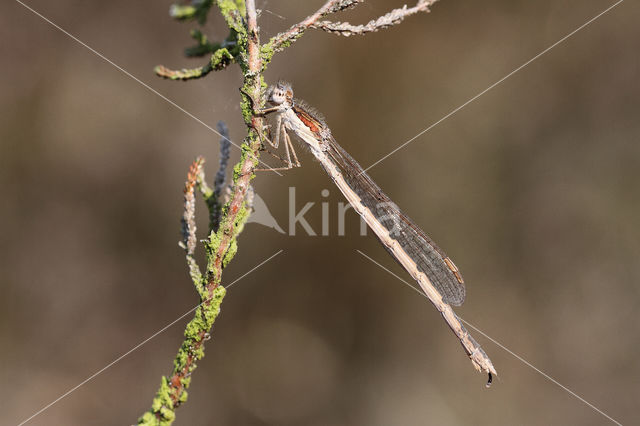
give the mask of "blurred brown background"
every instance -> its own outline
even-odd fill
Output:
[[[620,422],[637,422],[640,396],[640,262],[640,193],[639,98],[640,6],[628,0],[369,171],[390,196],[447,251],[464,273],[469,297],[457,313]],[[8,0],[0,5],[2,71],[0,129],[0,375],[3,424],[17,424],[197,304],[178,243],[183,181],[190,161],[199,154],[206,155],[208,175],[214,177],[220,138],[20,5]],[[300,227],[294,238],[251,223],[240,238],[240,251],[223,276],[228,284],[282,248],[284,252],[231,287],[203,359],[195,373],[188,403],[178,410],[177,425],[514,425],[602,425],[610,421],[475,332],[501,375],[490,391],[484,388],[485,377],[475,372],[454,337],[429,303],[356,252],[357,248],[410,281],[372,236],[359,237],[356,214],[349,214],[346,237],[336,237],[337,203],[343,200],[316,162],[303,152],[304,167],[283,175],[261,174],[253,183],[282,227],[287,229],[288,187],[296,187],[298,206],[316,202],[306,219],[320,231],[322,190],[330,189],[332,237],[308,237]],[[613,1],[442,1],[427,15],[414,16],[396,28],[364,37],[344,38],[312,31],[275,60],[265,75],[270,83],[282,77],[293,82],[297,94],[324,112],[337,140],[367,167],[611,5]],[[235,67],[189,83],[162,81],[151,73],[157,63],[176,68],[204,63],[181,56],[195,23],[177,23],[168,17],[170,2],[31,0],[27,4],[212,126],[225,119],[236,142],[245,135],[239,110],[240,71]],[[132,424],[147,408],[180,343],[185,318],[28,423],[33,424]],[[302,19],[323,1],[259,1],[263,39]],[[372,1],[340,18],[364,23],[402,2]],[[212,40],[227,36],[217,15],[205,27]],[[206,224],[203,204],[199,204],[201,238]]]

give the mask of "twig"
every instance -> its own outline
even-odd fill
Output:
[[[408,17],[421,12],[430,12],[429,7],[439,0],[420,0],[414,7],[408,8],[406,5],[401,8],[395,9],[384,15],[376,19],[371,21],[365,25],[353,25],[347,22],[341,22],[321,21],[313,23],[311,27],[342,36],[360,35],[385,29],[398,24]]]
[[[195,248],[197,243],[195,217],[195,187],[197,184],[198,176],[203,174],[202,167],[204,163],[204,159],[200,157],[191,164],[184,190],[184,210],[181,222],[182,226],[182,240],[179,245],[185,250],[190,276],[199,294],[202,294],[202,273],[194,257]]]
[[[204,170],[201,168],[196,180],[197,187],[200,193],[203,197],[205,201],[208,205],[208,199],[214,196],[214,192],[211,188],[206,181]],[[204,162],[204,158],[202,161]]]
[[[175,418],[175,411],[187,398],[187,392],[196,363],[204,356],[204,343],[209,337],[209,332],[220,311],[220,306],[226,291],[221,285],[222,271],[235,255],[237,248],[237,237],[242,230],[249,214],[245,201],[259,154],[260,143],[254,126],[262,126],[262,118],[254,116],[252,109],[245,108],[249,102],[245,95],[243,99],[243,114],[250,131],[242,146],[243,152],[240,161],[234,169],[234,188],[229,204],[223,208],[219,229],[209,232],[209,238],[204,242],[207,261],[206,274],[196,286],[199,292],[201,301],[192,320],[186,325],[185,338],[174,361],[174,368],[171,377],[162,377],[161,385],[152,403],[151,410],[145,413],[139,420],[139,424],[152,425],[170,425]],[[246,0],[247,27],[238,27],[239,39],[244,41],[240,49],[247,52],[248,59],[243,66],[245,78],[243,90],[255,99],[259,99],[262,82],[259,72],[262,66],[259,45],[258,30],[254,0]],[[185,188],[186,207],[184,217],[187,224],[192,220],[191,195],[199,175],[204,179],[196,166],[202,162],[197,161],[191,170]],[[231,0],[218,0],[218,6],[228,22],[238,22],[238,16],[245,11],[243,5]],[[191,237],[195,231],[195,226],[186,225],[185,247],[189,254]]]
[[[242,145],[242,156],[234,167],[232,190],[228,192],[225,177],[229,158],[230,142],[226,126],[222,123],[217,124],[222,137],[220,144],[220,164],[212,188],[207,184],[203,167],[204,159],[199,158],[191,165],[184,191],[184,211],[182,217],[182,240],[180,244],[185,250],[190,276],[201,298],[193,319],[186,325],[184,340],[174,361],[174,367],[170,376],[163,376],[150,410],[139,419],[139,424],[152,425],[169,425],[174,421],[176,409],[187,399],[187,392],[196,363],[204,356],[204,342],[210,337],[209,333],[218,314],[225,290],[221,283],[223,270],[233,258],[237,250],[237,237],[242,231],[252,208],[253,190],[251,184],[262,144],[257,130],[263,128],[263,118],[258,112],[265,106],[262,91],[265,84],[261,73],[277,51],[281,51],[295,41],[309,28],[318,28],[343,35],[370,32],[396,24],[412,14],[427,10],[434,1],[421,0],[412,8],[397,9],[364,26],[353,26],[347,23],[334,23],[320,20],[326,16],[360,4],[365,0],[329,0],[315,13],[286,31],[274,37],[264,46],[260,45],[255,0],[191,0],[187,6],[173,6],[172,15],[179,19],[195,19],[204,23],[209,8],[216,4],[229,28],[229,37],[221,44],[211,43],[198,29],[191,32],[198,45],[187,50],[187,55],[200,55],[212,53],[209,63],[194,69],[172,70],[162,66],[155,67],[159,76],[176,80],[188,80],[202,77],[214,70],[224,69],[233,62],[241,67],[244,78],[241,94],[241,109],[248,131]],[[204,242],[206,266],[204,274],[193,258],[197,241],[195,221],[195,187],[205,200],[209,210],[209,235]]]
[[[212,54],[208,63],[201,67],[190,69],[173,70],[161,65],[155,66],[154,71],[158,76],[174,80],[187,80],[200,78],[205,76],[212,71],[218,71],[225,68],[235,60],[235,58],[227,48],[221,47]]]
[[[195,250],[196,242],[195,205],[195,189],[197,177],[200,172],[204,159],[200,157],[191,164],[188,174],[187,180],[185,184],[184,195],[184,209],[183,216],[181,221],[182,225],[182,234],[183,238],[180,245],[185,249],[187,255],[193,255]]]
[[[200,78],[205,76],[213,70],[213,69],[209,63],[201,67],[189,69],[185,68],[178,70],[170,69],[162,65],[159,65],[154,68],[154,72],[160,77],[173,80],[187,80]]]
[[[264,50],[274,53],[281,51],[292,44],[296,40],[302,36],[305,30],[313,26],[316,22],[329,14],[335,13],[357,5],[365,0],[329,0],[313,14],[309,16],[301,22],[292,26],[287,30],[275,36],[264,46]]]

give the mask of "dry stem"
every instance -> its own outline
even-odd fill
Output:
[[[384,15],[376,19],[371,21],[365,25],[353,25],[347,22],[338,22],[324,21],[316,22],[311,25],[314,28],[320,29],[330,33],[344,36],[359,35],[363,35],[367,33],[374,32],[391,27],[400,23],[409,16],[423,12],[429,13],[429,7],[439,0],[420,0],[414,7],[408,8],[406,5],[401,8],[395,9]]]

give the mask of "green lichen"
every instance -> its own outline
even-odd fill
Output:
[[[159,424],[156,420],[155,415],[150,412],[145,412],[143,416],[142,415],[138,421],[139,426],[140,425],[155,425]]]
[[[200,333],[205,326],[206,328],[206,323],[202,319],[202,309],[203,308],[199,307],[196,313],[195,318],[190,321],[185,328],[184,337],[185,335],[185,341],[189,340],[193,341],[198,339]]]
[[[205,243],[205,247],[207,258],[216,256],[215,254],[219,248],[221,243],[221,238],[219,237],[217,232],[209,232],[209,236]],[[209,270],[212,265],[208,265],[207,270]],[[224,217],[224,206],[222,213]]]
[[[221,243],[222,239],[220,235],[218,235],[218,231],[214,231],[210,231],[208,239],[204,243],[207,261],[207,280],[211,277],[215,268],[215,258]],[[225,216],[223,207],[222,217]],[[208,296],[207,292],[204,297]]]
[[[280,52],[284,50],[289,47],[305,33],[303,31],[295,36],[287,39],[281,42],[276,46],[276,37],[272,37],[269,42],[261,46],[260,50],[263,63],[263,71],[273,58],[275,54]]]
[[[151,405],[151,410],[143,414],[138,420],[138,424],[147,426],[166,425],[170,425],[175,419],[175,410],[168,408],[174,406],[171,397],[171,389],[167,378],[163,376],[161,379],[161,384]]]
[[[241,158],[239,162],[234,166],[233,173],[233,182],[236,183],[244,174],[243,170],[243,165],[248,161],[252,161],[254,168],[258,163],[258,158],[256,153],[254,153],[254,149],[250,146],[257,140],[257,136],[255,132],[251,132],[249,136],[245,139],[245,143],[241,144]]]
[[[244,95],[243,94],[240,104],[241,113],[244,119],[246,124],[250,123],[254,112],[253,109],[253,103],[248,96]]]
[[[244,204],[243,205],[239,211],[236,216],[236,221],[235,219],[234,227],[236,235],[238,235],[244,230],[244,226],[246,223],[250,214],[249,208],[248,210]]]
[[[178,352],[174,361],[174,368],[173,375],[178,374],[181,386],[177,401],[178,404],[186,402],[188,394],[186,390],[190,385],[191,377],[182,375],[186,368],[190,373],[197,367],[196,362],[204,357],[204,343],[201,338],[208,333],[220,312],[220,306],[226,293],[224,287],[218,286],[213,292],[210,298],[199,306],[194,317],[185,328],[185,339]],[[174,404],[172,397],[173,388],[169,384],[169,378],[162,377],[160,387],[152,403],[151,410],[140,417],[139,424],[150,425],[163,424],[171,424],[175,418],[175,411],[171,408]]]
[[[224,256],[222,264],[224,269],[228,265],[233,258],[237,252],[238,246],[237,248],[237,243],[236,239],[233,239],[230,244],[228,249]]]
[[[188,392],[185,390],[183,390],[180,394],[178,399],[178,403],[181,404],[187,401],[188,397]],[[184,384],[183,384],[185,388],[188,387],[189,382],[190,384],[190,379],[186,379]]]
[[[276,53],[271,42],[262,46],[261,47],[261,56],[263,63],[263,67],[267,67],[266,66],[271,60],[275,54]]]
[[[213,0],[205,0],[196,5],[187,5],[175,4],[171,6],[169,13],[174,19],[183,20],[189,20],[196,19],[201,25],[205,24],[209,10],[213,4]]]
[[[224,68],[228,65],[233,62],[234,58],[227,48],[220,48],[213,53],[210,60],[211,67],[215,70],[220,70]]]
[[[169,15],[173,18],[179,20],[187,20],[195,18],[197,10],[196,6],[188,5],[183,5],[175,4],[170,7]]]
[[[228,26],[239,33],[246,33],[246,30],[242,22],[242,17],[246,15],[245,5],[243,0],[216,0],[217,5]]]
[[[207,75],[214,69],[210,61],[203,66],[195,68],[185,68],[178,70],[174,70],[167,68],[163,65],[159,65],[154,68],[154,71],[158,76],[172,80],[189,80],[201,78]]]
[[[233,169],[233,178],[234,182],[238,180],[238,179],[242,174],[242,170],[243,166],[242,162],[240,162],[236,164]]]
[[[177,356],[174,360],[174,370],[178,371],[180,367],[186,365],[189,356],[188,352],[187,352],[181,347],[178,352]]]

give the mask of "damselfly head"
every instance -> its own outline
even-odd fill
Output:
[[[292,89],[291,84],[283,81],[280,81],[275,85],[270,86],[266,93],[267,101],[271,104],[275,106],[286,104],[291,105],[293,98],[293,93]]]

